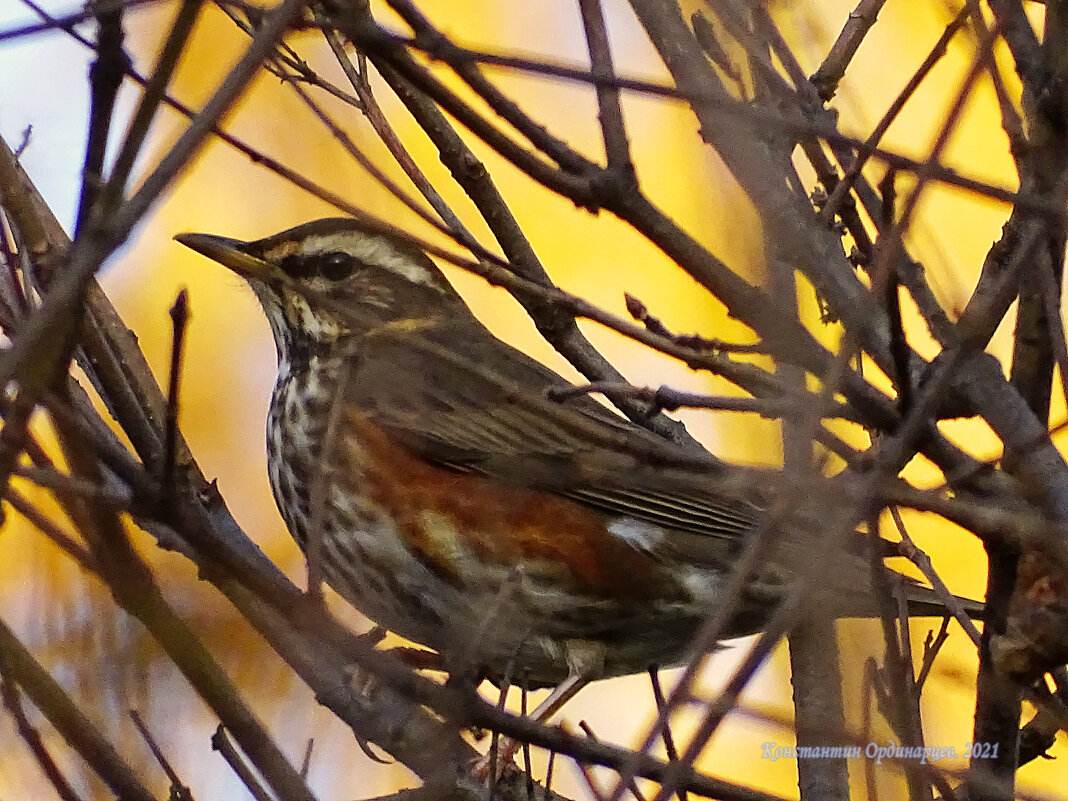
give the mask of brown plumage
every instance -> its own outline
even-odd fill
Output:
[[[688,452],[636,426],[585,395],[559,403],[550,399],[549,389],[568,385],[562,377],[494,337],[474,316],[426,255],[388,237],[367,233],[349,219],[316,221],[252,243],[199,234],[181,235],[179,241],[234,270],[249,282],[264,308],[276,341],[280,367],[267,425],[271,485],[285,522],[302,547],[318,536],[323,574],[332,587],[379,624],[438,651],[456,667],[526,678],[532,685],[557,683],[579,670],[591,677],[625,674],[682,661],[696,627],[714,608],[730,567],[764,516],[753,494],[737,488],[728,468],[711,456]],[[818,544],[817,533],[800,531],[783,538],[735,611],[729,635],[736,636],[759,630],[799,562]],[[819,583],[820,599],[840,615],[874,612],[865,559],[843,550]]]

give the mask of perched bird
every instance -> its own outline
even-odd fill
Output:
[[[747,492],[729,489],[728,467],[661,439],[584,395],[554,402],[549,390],[572,386],[559,375],[493,336],[477,319],[427,255],[396,238],[369,233],[350,219],[323,219],[251,243],[204,234],[181,234],[175,239],[243,276],[263,306],[277,346],[278,372],[267,423],[268,466],[274,497],[292,536],[317,559],[330,586],[378,624],[440,653],[446,665],[541,686],[638,672],[682,662],[698,625],[713,611],[732,564],[766,515]],[[753,580],[731,618],[729,637],[759,631],[793,575],[811,560],[813,541],[784,537]],[[819,578],[818,589],[840,615],[874,613],[866,559],[854,554]]]

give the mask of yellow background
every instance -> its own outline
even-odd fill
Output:
[[[203,469],[219,486],[242,526],[299,582],[303,563],[276,513],[266,480],[263,427],[275,362],[269,331],[252,295],[237,278],[171,241],[173,234],[191,230],[252,239],[334,211],[219,142],[210,145],[157,207],[101,280],[136,334],[159,377],[165,380],[170,338],[168,309],[180,287],[189,287],[193,317],[189,332],[181,424]],[[91,697],[99,692],[108,728],[132,744],[124,709],[139,706],[197,797],[226,797],[237,785],[207,743],[215,724],[134,624],[113,618],[107,601],[13,515],[0,542],[3,613],[56,671]],[[624,317],[623,291],[632,292],[675,331],[747,341],[751,338],[656,249],[608,214],[593,216],[539,187],[473,142],[555,281]],[[310,782],[321,798],[370,797],[414,782],[403,767],[375,765],[361,755],[350,734],[311,698],[177,556],[161,555],[156,565],[175,602],[214,642],[216,651],[297,762],[309,737],[315,739]],[[696,119],[681,103],[627,95],[625,112],[640,179],[651,198],[736,270],[759,281],[762,246],[758,220],[719,159],[698,140]],[[434,235],[360,171],[285,85],[265,74],[227,120],[229,131],[368,211],[430,238]],[[935,2],[891,2],[857,57],[835,100],[844,131],[864,136],[937,38],[952,13]],[[464,45],[583,66],[587,59],[576,4],[568,0],[521,3],[436,1],[421,4],[432,19]],[[950,314],[963,309],[983,258],[1008,214],[1008,207],[954,190],[930,187],[908,241]],[[701,767],[726,778],[796,798],[796,765],[790,760],[762,761],[760,743],[792,744],[790,729],[774,722],[792,716],[786,649],[780,648],[743,696],[745,710],[729,719],[703,755]],[[594,95],[579,85],[494,71],[492,78],[557,135],[592,158],[601,160]],[[923,698],[928,744],[961,746],[969,740],[976,655],[956,627]],[[975,92],[944,160],[966,174],[1011,187],[1015,176],[988,79]],[[964,34],[892,128],[884,144],[920,159],[928,151],[974,53]],[[563,713],[568,721],[587,720],[600,737],[628,744],[641,736],[653,713],[647,678],[633,677],[588,687]],[[200,107],[247,41],[215,8],[207,8],[171,92],[194,107]],[[776,426],[743,416],[682,413],[695,434],[720,456],[746,462],[777,463]],[[472,276],[445,269],[493,331],[570,376],[575,373],[540,339],[518,305]],[[810,74],[852,9],[849,2],[779,3],[774,14]],[[722,385],[591,325],[588,334],[635,384],[724,391]],[[975,541],[911,516],[914,533],[958,593],[981,598],[984,586],[984,555]],[[625,3],[604,2],[619,74],[664,82],[669,79]],[[460,191],[451,187],[435,153],[381,83],[375,82],[377,97],[424,169],[484,243],[490,240]],[[881,656],[880,633],[871,623],[843,624],[850,722],[859,723],[859,669],[867,655]],[[129,45],[135,64],[147,73],[173,10],[160,7],[129,14]],[[26,797],[40,785],[9,731],[0,754],[0,797]],[[358,112],[315,94],[354,139],[397,180],[404,182]],[[1060,762],[1037,761],[1020,771],[1021,788],[1057,791],[1068,777]],[[306,32],[291,39],[303,57],[332,81],[343,81],[322,39]],[[702,690],[708,696],[727,679],[749,643],[743,639],[713,656]],[[955,424],[950,432],[981,456],[996,456],[997,443],[981,425]],[[147,164],[166,151],[186,122],[167,110],[156,126]],[[558,761],[554,785],[566,794],[582,794],[581,777]],[[106,661],[105,670],[69,659],[86,637]],[[910,319],[911,340],[928,356],[934,353],[916,317]],[[903,791],[886,771],[880,777],[883,798]],[[694,716],[683,715],[676,734],[683,740]],[[852,763],[855,792],[862,793],[861,765]],[[913,641],[921,644],[927,625],[913,625]],[[1064,417],[1063,402],[1055,402],[1055,421]],[[1003,355],[1005,325],[994,350]],[[934,482],[920,467],[916,480]]]

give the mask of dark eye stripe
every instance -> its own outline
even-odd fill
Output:
[[[283,271],[294,278],[305,278],[310,277],[315,274],[315,259],[293,255],[290,255],[283,258],[280,265]]]
[[[342,252],[332,252],[307,256],[290,255],[283,258],[279,266],[289,275],[298,279],[320,276],[332,281],[336,281],[349,277],[360,263],[358,260]]]

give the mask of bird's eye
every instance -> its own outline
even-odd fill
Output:
[[[319,269],[322,276],[330,280],[336,281],[347,277],[351,274],[354,262],[353,258],[347,254],[341,252],[327,253],[320,259]]]

